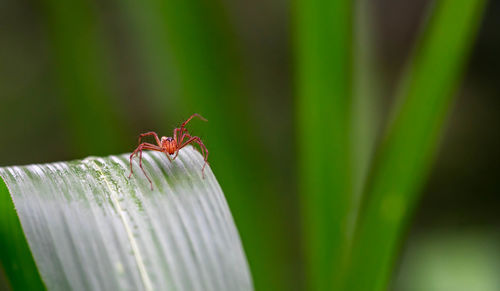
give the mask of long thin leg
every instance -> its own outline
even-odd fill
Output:
[[[196,113],[192,114],[187,120],[183,122],[179,128],[175,128],[173,131],[173,138],[177,143],[178,145],[182,144],[184,137],[184,132],[187,132],[187,129],[185,129],[186,124],[190,121],[195,117],[197,117],[202,120],[206,122],[208,120],[202,116]],[[151,132],[147,134],[151,134],[153,132]],[[180,135],[180,137],[178,140],[178,136]],[[160,146],[161,146],[160,142],[159,145]]]
[[[130,156],[130,167],[131,171],[129,175],[129,179],[130,178],[133,172],[133,162],[132,164],[133,157],[139,153],[139,164],[141,169],[146,177],[150,183],[151,187],[151,189],[153,189],[152,182],[150,178],[148,176],[142,165],[142,154],[143,150],[152,150],[161,152],[164,150],[160,147],[149,143],[141,143],[134,151]]]
[[[166,155],[169,161],[170,162],[174,161],[173,160],[167,152],[165,152]]]
[[[133,152],[130,157],[132,157],[138,153],[141,149],[146,149],[158,151],[163,151],[163,147],[162,149],[161,147],[150,143],[144,142],[145,143],[141,143]]]
[[[202,152],[202,154],[204,157],[204,164],[202,168],[202,176],[204,179],[204,171],[205,167],[208,163],[208,156],[209,152],[208,150],[199,137],[195,136],[194,137],[190,137],[187,141],[183,143],[178,147],[178,151],[182,148],[189,144],[189,143],[194,142],[198,144]],[[189,133],[184,135],[188,135],[189,137]]]
[[[161,146],[161,143],[159,138],[156,132],[146,132],[148,133],[144,133],[139,135],[138,144],[141,144],[141,139],[144,137],[153,135],[156,141],[158,146]]]
[[[198,138],[193,141],[193,142],[197,143],[201,149],[202,150],[202,154],[204,157],[204,164],[202,168],[202,178],[204,178],[204,170],[207,164],[209,164],[208,161],[208,154],[209,154],[208,150],[201,140],[202,139]]]
[[[175,154],[171,159],[171,161],[175,160],[177,157],[179,152],[179,148],[175,153]]]
[[[182,140],[184,136],[183,132],[187,131],[187,129],[183,128],[175,128],[173,132],[173,138],[177,143],[178,145],[181,144]],[[180,139],[176,138],[178,137],[178,134],[180,134]]]
[[[185,122],[181,124],[180,128],[184,128],[185,126],[192,118],[197,117],[206,122],[208,120],[206,119],[200,115],[196,113],[195,113],[189,117]]]
[[[182,145],[186,136],[188,139],[192,137],[191,136],[187,131],[187,129],[185,129],[186,124],[192,119],[195,117],[197,117],[202,120],[206,122],[207,121],[209,121],[202,116],[196,113],[195,113],[189,117],[185,122],[183,122],[179,128],[174,129],[173,137],[176,142],[177,142],[178,148],[172,160],[176,160],[175,159],[178,155],[179,150],[183,147]],[[179,134],[180,134],[180,138],[177,138]]]
[[[143,151],[142,149],[139,153],[139,163],[140,167],[142,170],[145,176],[149,182],[151,187],[151,190],[153,190],[152,182],[150,178],[149,178],[142,165],[142,155]]]
[[[183,133],[177,142],[178,147],[176,152],[175,153],[174,157],[171,159],[174,160],[178,157],[179,151],[183,146],[181,146],[183,142],[184,138],[186,138],[187,136],[188,139],[192,137],[191,136],[187,131],[188,130],[184,129],[182,130],[187,132],[185,133]],[[179,128],[178,128],[179,130],[181,129]]]
[[[180,148],[181,148],[180,145],[182,145],[183,141],[187,136],[188,139],[192,136],[188,133],[187,133],[187,130],[183,128],[178,128],[175,130],[180,131],[181,131],[181,135],[179,139],[175,141],[177,141],[177,146],[178,144],[177,150],[175,153],[174,157],[171,159],[174,160],[177,158]],[[174,130],[174,137],[176,133]],[[185,132],[186,132],[186,133],[182,133]]]
[[[162,148],[152,144],[148,143],[142,143],[136,148],[130,156],[130,167],[131,171],[129,175],[129,179],[133,173],[133,167],[132,160],[135,155],[137,155],[138,152],[143,152],[141,151],[145,149],[157,151],[162,151]]]

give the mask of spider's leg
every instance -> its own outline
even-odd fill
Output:
[[[173,139],[177,141],[177,136],[179,131],[181,131],[181,128],[175,128],[173,131]]]
[[[187,131],[185,128],[179,128],[177,129],[181,131],[181,135],[182,134],[177,142],[177,146],[178,146],[174,156],[172,159],[173,160],[175,160],[177,157],[179,153],[179,150],[184,146],[180,146],[183,144],[183,140],[186,138],[191,138],[191,136]],[[187,133],[182,133],[185,132]]]
[[[151,132],[153,131],[145,133],[139,135],[138,144],[141,144],[141,139],[144,137],[153,135],[159,147],[160,146],[161,148],[161,143],[159,138],[156,132]]]
[[[202,168],[202,178],[204,178],[204,170],[207,164],[209,164],[208,161],[208,154],[209,154],[208,150],[201,140],[201,139],[198,138],[197,140],[194,140],[199,146],[201,148],[203,156],[204,156],[204,164]]]
[[[150,146],[155,147],[157,146],[147,143],[142,143],[134,150],[130,156],[130,167],[131,171],[129,175],[129,179],[133,173],[133,166],[132,161],[135,155],[138,155],[136,154],[144,149],[146,149],[145,146]]]
[[[130,156],[130,160],[132,161],[133,157],[138,154],[138,152],[144,149],[148,149],[158,151],[162,151],[162,148],[153,144],[149,143],[141,143],[132,153]]]
[[[175,128],[173,131],[173,138],[176,142],[178,146],[179,145],[181,144],[184,137],[183,131],[188,131],[184,128]]]
[[[176,154],[172,157],[172,161],[176,159],[178,155],[179,151],[179,149],[174,153]]]
[[[160,147],[149,143],[141,143],[134,151],[130,156],[130,163],[131,171],[129,175],[129,179],[130,178],[133,172],[133,165],[132,163],[133,157],[139,153],[139,165],[144,174],[150,183],[151,187],[152,188],[153,188],[152,183],[145,170],[142,165],[142,151],[145,150],[151,150],[158,151],[162,152],[164,150]]]
[[[172,162],[173,160],[170,156],[170,154],[166,152],[165,153],[169,161]]]
[[[140,151],[142,151],[142,145],[139,145],[132,153],[130,156],[130,173],[128,177],[129,179],[133,173],[133,166],[132,161],[135,155]]]
[[[202,168],[202,176],[204,179],[204,170],[206,166],[208,163],[208,154],[209,154],[208,150],[199,137],[195,136],[194,137],[190,137],[188,140],[179,146],[179,150],[184,147],[190,143],[194,142],[194,143],[198,144],[201,150],[202,154],[204,158],[204,164]]]
[[[153,189],[152,182],[150,178],[148,176],[142,165],[142,149],[139,154],[139,165],[148,181],[149,181],[152,191]]]
[[[132,160],[135,153],[135,150],[130,156],[130,172],[128,178],[130,178],[133,173],[133,167]]]
[[[142,149],[139,154],[139,165],[144,174],[149,182],[151,187],[151,190],[153,190],[153,187],[151,179],[150,179],[142,165]],[[162,152],[162,148],[151,144],[149,144],[143,143],[145,144],[143,147],[144,149],[158,151]]]
[[[186,121],[182,123],[180,128],[184,128],[185,126],[192,118],[197,117],[206,122],[208,120],[206,119],[200,115],[196,113],[195,113],[189,117]]]

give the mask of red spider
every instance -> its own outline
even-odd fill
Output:
[[[209,152],[199,137],[190,135],[185,127],[186,125],[192,118],[197,117],[204,121],[208,121],[200,115],[195,113],[186,120],[180,127],[173,130],[173,138],[163,136],[160,140],[156,132],[149,132],[140,134],[138,143],[139,145],[130,156],[130,170],[129,179],[133,173],[132,162],[133,157],[139,153],[139,165],[151,185],[151,189],[153,189],[152,182],[142,166],[142,150],[150,150],[164,152],[171,163],[177,157],[180,149],[193,142],[199,145],[204,158],[204,164],[202,168],[202,176],[204,179],[204,169],[208,162],[207,160]],[[141,144],[141,139],[146,136],[150,136],[153,135],[156,141],[157,145],[145,142]],[[175,155],[172,158],[171,155]]]

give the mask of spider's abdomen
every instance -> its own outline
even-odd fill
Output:
[[[167,139],[163,141],[163,147],[167,153],[171,155],[175,153],[177,149],[177,143],[174,139],[170,138]]]

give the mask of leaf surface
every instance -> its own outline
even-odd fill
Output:
[[[42,279],[49,290],[249,290],[253,289],[247,263],[237,231],[223,193],[210,168],[206,167],[204,180],[201,175],[203,160],[200,154],[191,147],[185,147],[171,164],[162,153],[148,152],[143,154],[143,166],[153,182],[154,190],[150,189],[149,183],[139,168],[137,158],[134,164],[134,175],[128,180],[129,168],[128,154],[99,158],[90,157],[79,161],[1,168],[0,173],[12,196],[23,229]]]

